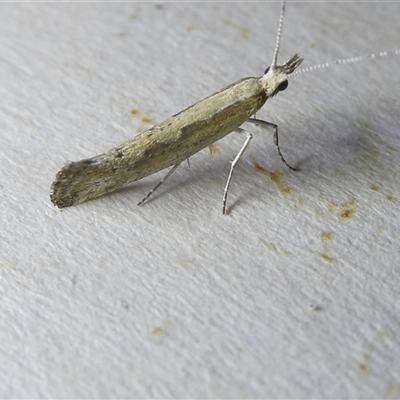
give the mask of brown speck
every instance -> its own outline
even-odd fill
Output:
[[[218,145],[216,143],[212,143],[212,144],[208,146],[210,153],[213,154],[217,152],[218,150]]]
[[[152,122],[152,120],[150,118],[146,117],[142,117],[141,121],[146,124],[148,124]]]
[[[330,262],[335,261],[335,258],[330,256],[326,253],[319,253],[320,256],[325,260]]]
[[[369,186],[371,190],[375,191],[379,191],[379,187],[377,185],[373,184],[372,184]]]
[[[330,212],[334,213],[335,214],[339,217],[343,219],[348,219],[352,218],[355,212],[355,201],[354,199],[350,199],[342,203],[332,202],[330,203],[329,208]]]
[[[360,364],[359,367],[360,372],[367,374],[369,372],[367,366],[364,364]]]
[[[387,195],[386,197],[388,201],[394,201],[394,196],[392,195]]]
[[[291,253],[282,246],[277,243],[270,242],[263,239],[261,239],[261,242],[268,248],[273,251],[287,255],[291,255]]]
[[[279,251],[278,250],[275,244],[271,242],[269,242],[263,241],[266,246],[270,249],[275,251]]]
[[[248,30],[249,29],[243,28],[237,25],[230,22],[231,21],[226,20],[225,23],[230,26],[234,27],[240,30],[241,34],[243,39],[247,40],[248,38]]]
[[[354,210],[352,209],[345,209],[343,210],[339,213],[339,216],[344,219],[350,219],[354,214]]]
[[[269,176],[272,181],[276,184],[278,188],[283,194],[287,194],[290,193],[291,189],[279,179],[284,175],[286,174],[282,171],[280,170],[272,171],[268,171],[265,167],[260,164],[256,162],[255,161],[254,166],[254,167],[257,172],[260,172],[265,174]]]
[[[254,167],[257,172],[261,172],[265,174],[268,174],[268,170],[260,164],[256,162],[254,163]]]
[[[163,333],[163,329],[159,327],[157,327],[153,329],[152,334],[155,336],[159,336]]]
[[[388,392],[391,394],[400,393],[400,383],[397,383],[393,382],[388,385]]]
[[[193,26],[192,25],[188,25],[186,28],[187,33],[188,32],[191,32],[193,30]]]
[[[309,309],[316,312],[324,310],[323,309],[323,307],[318,305],[313,304],[309,304]]]
[[[147,124],[153,123],[152,122],[151,118],[148,117],[149,112],[137,110],[138,109],[131,109],[129,113],[130,115],[135,116],[140,118],[142,123]]]
[[[332,232],[329,232],[325,231],[320,234],[320,236],[323,241],[327,241],[331,240],[333,235]]]
[[[276,170],[278,171],[273,171],[269,174],[272,181],[278,186],[279,190],[283,193],[290,193],[291,189],[286,185],[280,181],[280,179],[284,174],[284,172],[282,171]]]
[[[122,300],[121,303],[122,307],[126,310],[129,311],[129,307],[130,308],[128,303],[126,301]]]

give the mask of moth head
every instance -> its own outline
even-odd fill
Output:
[[[261,79],[264,87],[266,91],[268,97],[274,96],[279,92],[285,90],[288,86],[288,79],[289,77],[301,63],[303,60],[297,52],[292,58],[282,65],[273,65],[265,70],[263,77]]]

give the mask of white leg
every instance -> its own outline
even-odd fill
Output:
[[[164,177],[146,196],[137,204],[139,206],[145,202],[163,183],[170,177],[175,170],[179,167],[180,163],[179,164],[175,164]]]
[[[254,118],[250,118],[245,122],[255,123],[253,124],[266,126],[273,129],[274,131],[274,142],[277,148],[280,157],[282,161],[286,164],[288,168],[294,171],[298,170],[297,169],[293,167],[286,161],[281,152],[279,144],[278,133],[278,126],[275,124],[262,120]]]
[[[249,143],[252,138],[252,134],[249,132],[241,128],[238,128],[234,130],[240,134],[245,134],[247,137],[242,147],[235,158],[231,164],[231,166],[227,181],[225,187],[223,197],[223,202],[222,213],[225,214],[227,196],[230,185],[231,179],[232,179],[233,171],[239,160]]]

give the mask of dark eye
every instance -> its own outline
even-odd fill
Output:
[[[282,91],[286,89],[288,86],[288,81],[286,80],[281,83],[280,84],[277,89],[278,91]]]
[[[264,73],[264,75],[267,74],[270,69],[270,67],[267,67]]]

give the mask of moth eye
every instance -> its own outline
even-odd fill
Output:
[[[288,86],[288,81],[286,80],[281,83],[279,85],[277,89],[279,90],[277,91],[282,91],[286,89]]]
[[[270,69],[270,67],[267,67],[265,71],[264,70],[264,75],[267,74]]]

